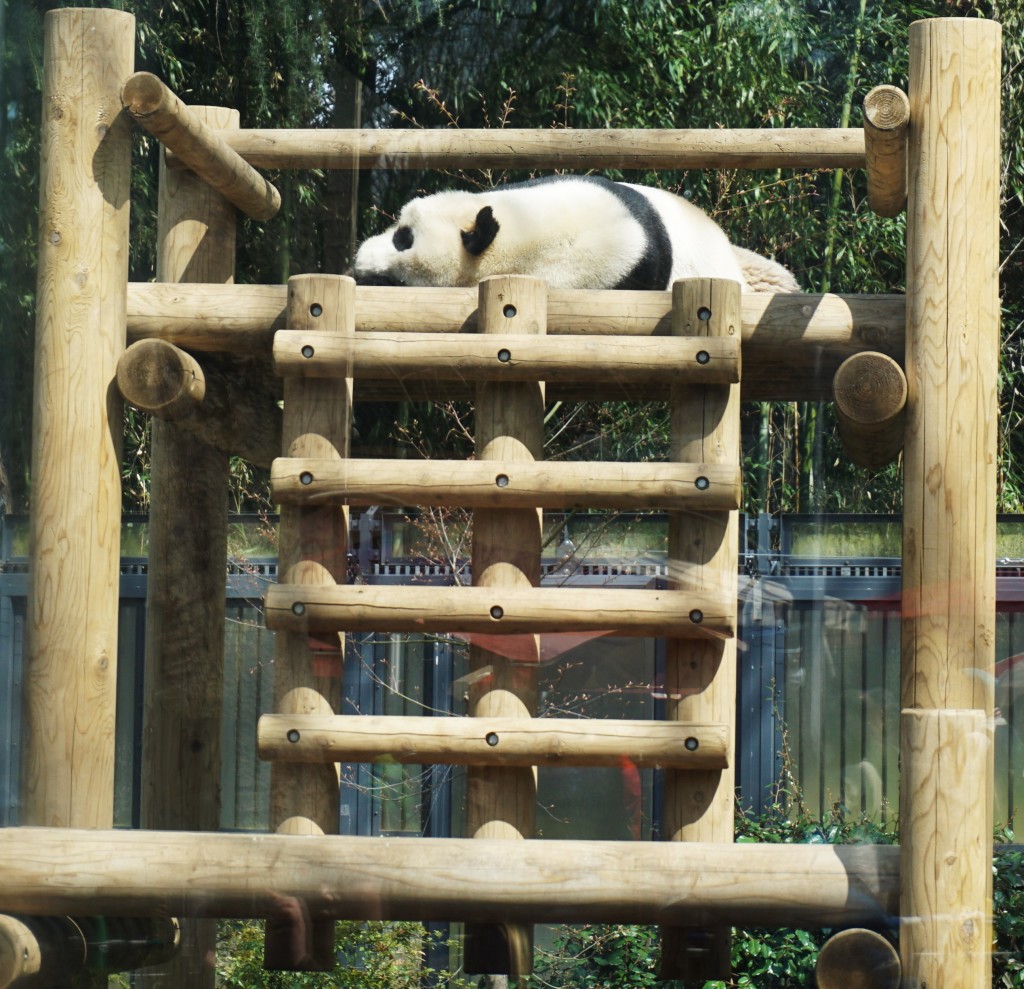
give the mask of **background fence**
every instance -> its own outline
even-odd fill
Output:
[[[746,519],[742,531],[737,768],[740,802],[756,812],[771,806],[781,793],[814,816],[826,816],[835,809],[884,821],[897,807],[898,774],[900,534],[898,517],[759,517]],[[272,519],[234,519],[231,557],[226,569],[224,702],[222,752],[222,828],[248,830],[266,827],[270,768],[255,757],[255,721],[272,703],[273,635],[262,628],[260,601],[266,584],[276,580]],[[540,715],[656,719],[664,701],[662,642],[644,639],[549,636],[542,642]],[[466,643],[451,636],[349,635],[344,665],[345,713],[450,715],[465,713]],[[660,774],[625,765],[610,769],[541,768],[537,830],[546,837],[647,838],[658,835]],[[1024,621],[1024,554],[1019,549],[1024,517],[1000,519],[996,669],[973,675],[995,678],[997,711],[994,719],[996,823],[1010,823],[1024,806]],[[664,579],[665,519],[659,515],[551,516],[544,582],[579,587],[651,587]],[[343,767],[342,833],[453,834],[460,828],[463,767],[389,765]],[[117,729],[116,822],[124,827],[138,824],[146,573],[146,519],[129,518],[122,544],[135,555],[122,558]],[[352,579],[372,583],[447,583],[470,578],[458,555],[438,553],[439,529],[447,546],[459,546],[461,519],[372,512],[353,518]],[[21,680],[27,574],[23,520],[6,518],[0,536],[0,825],[17,824]]]

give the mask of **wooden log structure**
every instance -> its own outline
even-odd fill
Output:
[[[739,508],[740,474],[739,465],[611,462],[591,463],[549,461],[541,463],[518,462],[357,459],[338,461],[279,458],[272,467],[271,480],[273,497],[281,503],[370,505],[381,504],[499,508],[545,507],[570,509],[580,507],[631,509],[689,506],[693,511]]]
[[[131,970],[161,963],[174,954],[180,939],[179,924],[172,918],[146,918],[89,916],[75,917],[20,916],[0,915],[0,987],[16,986],[20,989],[44,989],[67,986],[71,977],[81,978],[84,973],[98,974]]]
[[[1001,28],[994,20],[945,18],[913,22],[910,28],[909,92],[911,104],[907,233],[907,294],[906,367],[909,392],[904,457],[904,477],[901,705],[917,711],[901,718],[901,921],[900,952],[905,984],[939,989],[991,985],[991,915],[992,755],[979,755],[977,734],[993,711],[991,687],[982,674],[993,669],[995,641],[995,551],[999,333],[998,252],[999,237]]]
[[[982,710],[906,709],[901,713],[901,868],[900,952],[907,985],[943,987],[985,985],[975,977],[991,967],[992,809],[987,797],[991,789],[991,744],[986,713]]]
[[[482,922],[571,923],[579,922],[700,924],[712,919],[740,925],[810,927],[879,924],[897,909],[899,849],[893,846],[768,845],[708,843],[399,838],[156,832],[117,830],[0,828],[0,860],[5,863],[0,910],[5,913],[146,916],[272,917],[300,906],[311,916],[350,919],[474,919]]]
[[[908,131],[910,120],[910,101],[906,94],[896,86],[884,85],[873,88],[866,96],[863,103],[868,199],[872,210],[879,216],[894,217],[904,210],[907,198]]]
[[[226,580],[228,453],[214,444],[200,440],[182,424],[193,419],[154,419],[152,424],[151,487],[142,741],[141,825],[146,828],[208,831],[220,828],[220,786],[223,697],[224,597]],[[234,279],[236,211],[220,194],[187,170],[169,173],[162,159],[158,206],[157,279],[167,282],[229,283]],[[162,971],[146,976],[161,984],[178,982],[199,988],[214,986],[215,925],[205,921],[183,923],[181,950]],[[212,128],[238,127],[238,111],[215,107],[195,107],[191,112]]]
[[[707,721],[729,724],[727,765],[694,772],[671,770],[665,773],[663,833],[668,840],[733,842],[735,775],[731,767],[736,699],[736,639],[720,637],[691,642],[673,638],[666,645],[666,720],[682,722]],[[669,514],[668,551],[669,585],[680,593],[719,593],[732,603],[735,619],[738,595],[738,516],[735,510],[692,512],[681,507]],[[675,461],[697,460],[718,465],[738,465],[740,460],[739,387],[727,383],[695,387],[673,384],[670,405],[670,458]],[[698,335],[703,339],[734,339],[741,333],[740,286],[735,281],[696,279],[676,282],[673,288],[673,334],[682,337]],[[731,972],[731,927],[712,929],[665,929],[662,933],[661,978],[689,980],[728,979]]]
[[[879,932],[865,928],[850,928],[834,934],[820,949],[815,967],[815,981],[818,989],[899,989],[901,976],[899,956],[891,941]]]
[[[263,759],[304,762],[384,762],[495,766],[620,766],[624,758],[639,767],[723,769],[727,763],[727,726],[604,719],[578,719],[486,717],[458,718],[343,716],[334,717],[263,715],[258,725],[258,753]]]
[[[539,594],[542,528],[541,511],[535,506],[507,510],[486,508],[475,511],[472,540],[472,588],[467,588],[484,606],[492,627],[505,626],[509,603],[518,596],[534,598]],[[485,381],[477,384],[475,399],[475,457],[482,463],[534,464],[543,458],[545,390],[542,381]],[[469,695],[469,714],[488,723],[493,718],[533,719],[537,709],[537,674],[540,657],[539,638],[528,633],[560,627],[546,621],[542,627],[520,630],[510,655],[505,643],[496,646],[487,634],[470,639],[470,672],[475,674]],[[521,766],[470,767],[467,773],[467,833],[475,839],[523,840],[534,835],[537,786],[536,768]],[[478,298],[480,339],[526,338],[511,341],[517,349],[547,335],[547,285],[539,279],[516,276],[497,276],[480,282]],[[533,972],[533,927],[528,924],[470,925],[466,926],[464,938],[465,966],[468,972],[508,975],[517,980]]]
[[[147,130],[184,165],[246,215],[257,220],[271,219],[280,210],[281,198],[276,188],[230,148],[223,136],[205,123],[200,115],[186,105],[153,74],[139,71],[124,83],[120,99],[133,120]]]
[[[268,629],[308,633],[332,631],[463,632],[489,637],[531,635],[554,630],[561,632],[600,632],[625,636],[659,636],[693,638],[726,638],[735,635],[735,604],[723,589],[700,592],[649,589],[629,590],[606,588],[458,587],[416,586],[279,584],[268,587],[265,598],[265,618]]]
[[[685,169],[690,168],[765,169],[788,168],[858,168],[865,164],[864,134],[861,128],[794,128],[679,130],[623,129],[492,129],[343,129],[245,129],[228,139],[232,148],[247,161],[259,168],[387,169],[530,168],[539,169]]]
[[[127,348],[117,365],[117,384],[122,397],[139,410],[165,421],[173,421],[203,444],[242,458],[258,466],[269,468],[281,449],[281,410],[277,406],[278,390],[268,383],[266,374],[258,373],[258,363],[244,359],[234,360],[215,355],[204,357],[205,366],[191,354],[164,340],[151,338],[138,341]]]
[[[205,375],[198,361],[188,353],[163,340],[152,339],[139,341],[128,348],[118,361],[116,379],[121,396],[136,408],[162,419],[172,421],[191,415],[202,402],[206,391]]]
[[[47,11],[44,21],[39,261],[37,286],[32,466],[31,541],[25,646],[20,819],[26,825],[110,828],[113,818],[117,643],[119,595],[122,404],[110,384],[125,340],[131,136],[121,115],[117,83],[133,70],[135,17],[112,9],[60,9]]]
[[[286,331],[275,334],[274,363],[281,376],[379,378],[436,381],[540,381],[552,379],[602,383],[621,382],[644,385],[650,382],[731,383],[739,382],[740,340],[697,341],[680,338],[614,336],[525,339],[491,334],[359,333],[342,345],[318,335]]]
[[[279,573],[304,593],[339,591],[347,576],[348,510],[344,506],[281,506]],[[327,640],[312,643],[304,627],[280,631],[275,638],[274,712],[284,715],[333,715],[341,706],[344,636],[335,637],[336,650],[325,649]],[[348,455],[351,424],[351,384],[350,380],[285,381],[284,452],[291,456],[341,460]],[[271,778],[271,827],[279,833],[297,835],[336,834],[338,830],[339,778],[336,765],[273,764]],[[354,332],[354,282],[344,276],[293,276],[288,285],[288,324],[303,330],[317,329],[343,337]],[[331,970],[334,965],[334,926],[330,921],[287,915],[266,929],[265,967],[282,970]]]
[[[741,301],[744,370],[741,389],[743,400],[830,400],[831,377],[845,358],[864,350],[874,350],[903,361],[906,306],[903,295],[874,296],[803,294],[764,294],[744,294]],[[270,286],[172,286],[131,282],[128,291],[129,340],[158,337],[193,351],[250,351],[270,355],[274,333],[285,328],[285,288]],[[548,335],[668,335],[671,327],[671,292],[553,290],[549,292]],[[477,329],[477,290],[359,286],[356,290],[356,331],[457,333]],[[393,399],[416,391],[413,384],[372,388],[362,381],[355,397]],[[572,387],[548,381],[547,401],[572,396]],[[659,390],[646,388],[641,397],[656,397]],[[456,393],[454,384],[447,385],[446,394]]]
[[[906,402],[908,390],[905,374],[899,364],[888,356],[875,352],[863,352],[844,361],[833,378],[833,393],[838,430],[846,453],[855,464],[870,469],[878,469],[895,460],[903,447]]]

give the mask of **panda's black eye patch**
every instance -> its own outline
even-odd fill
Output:
[[[398,252],[409,250],[413,245],[414,241],[414,236],[411,228],[407,226],[399,226],[395,231],[392,238],[393,245]]]

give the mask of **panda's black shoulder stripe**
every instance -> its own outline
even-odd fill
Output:
[[[552,176],[541,177],[499,188],[513,189],[564,182],[593,184],[600,187],[618,199],[640,226],[645,235],[645,251],[631,271],[616,285],[615,289],[640,290],[663,290],[668,288],[673,264],[671,241],[666,227],[660,215],[651,202],[635,188],[597,176]]]

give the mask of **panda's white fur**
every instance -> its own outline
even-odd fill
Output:
[[[792,276],[780,265],[733,247],[719,226],[692,203],[665,191],[592,177],[564,176],[542,179],[478,193],[451,191],[415,199],[404,206],[394,226],[360,245],[353,268],[357,282],[417,286],[469,286],[492,274],[524,274],[544,278],[552,288],[610,289],[615,288],[665,289],[676,279],[688,277],[729,278],[749,287],[745,269],[755,275],[749,282],[792,283],[775,291],[798,290]]]

